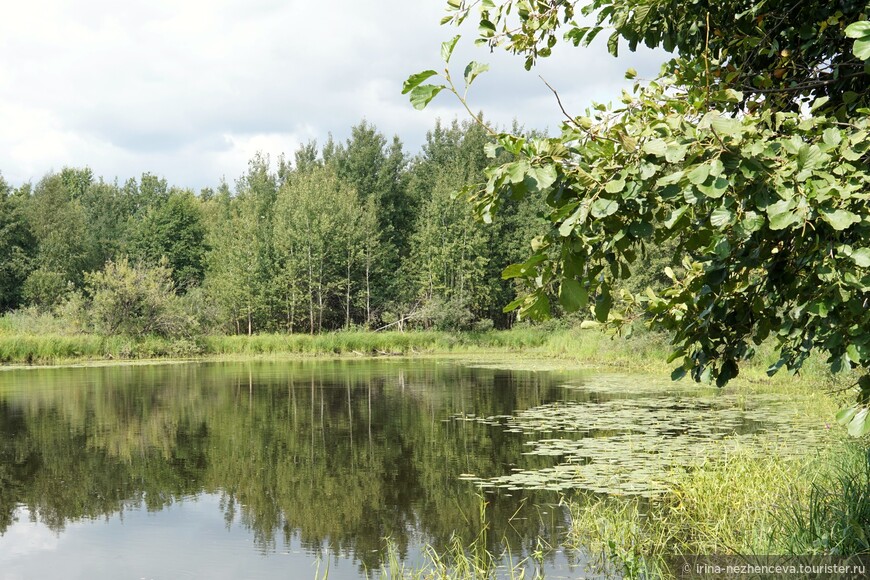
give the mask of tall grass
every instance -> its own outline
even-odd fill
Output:
[[[413,566],[407,565],[400,557],[396,544],[387,538],[387,557],[379,572],[379,577],[392,580],[492,580],[496,579],[525,580],[528,570],[527,563],[537,558],[536,563],[544,556],[541,552],[534,553],[516,562],[508,551],[500,555],[493,554],[487,547],[489,528],[486,511],[488,503],[484,497],[479,495],[477,520],[480,526],[476,537],[467,545],[457,536],[452,537],[448,547],[445,551],[439,552],[429,545],[425,550],[425,560],[421,565]]]
[[[81,360],[208,356],[254,356],[261,357],[294,355],[315,356],[351,355],[357,356],[406,355],[419,354],[501,352],[521,352],[533,356],[569,359],[595,365],[642,368],[644,360],[651,367],[660,366],[665,354],[664,341],[657,334],[644,339],[613,340],[597,330],[564,329],[552,331],[534,327],[518,328],[514,330],[452,333],[435,331],[392,332],[333,332],[314,335],[300,334],[257,334],[250,336],[207,336],[192,340],[175,340],[158,337],[133,338],[118,336],[107,337],[91,334],[27,331],[17,321],[9,323],[8,316],[0,319],[4,324],[0,333],[0,363],[43,364]]]
[[[212,336],[204,338],[205,352],[209,354],[225,355],[234,354],[260,355],[277,354],[349,354],[372,355],[409,354],[420,352],[465,352],[482,349],[518,349],[541,347],[548,338],[545,332],[534,330],[500,331],[452,333],[434,331],[394,332],[335,332],[313,335],[291,334],[262,334],[250,336]]]
[[[812,483],[808,495],[794,494],[783,513],[781,521],[782,532],[778,535],[784,541],[782,548],[785,553],[800,555],[870,555],[870,449],[852,443],[832,458],[828,470],[820,480]]]
[[[699,554],[770,555],[799,555],[816,554],[839,555],[870,554],[870,460],[865,447],[854,442],[832,444],[822,455],[797,457],[777,454],[773,449],[767,454],[737,453],[723,463],[706,466],[678,476],[672,493],[656,501],[610,497],[571,504],[572,524],[569,543],[592,548],[598,555],[601,568],[616,567],[620,574],[630,578],[670,577],[667,556]]]

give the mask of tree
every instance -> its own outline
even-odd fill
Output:
[[[244,181],[239,183],[239,195],[230,198],[228,187],[217,197],[221,212],[213,222],[208,237],[209,254],[207,258],[208,268],[205,284],[210,294],[220,306],[226,319],[237,334],[244,329],[247,334],[253,334],[257,322],[262,321],[267,311],[270,287],[269,282],[272,278],[271,240],[263,236],[263,230],[271,232],[271,227],[266,227],[264,222],[271,221],[271,209],[264,213],[264,202],[254,189],[247,188]],[[254,175],[262,175],[261,168],[257,166],[252,168]]]
[[[26,200],[26,193],[14,193],[0,174],[0,312],[18,307],[22,301],[21,288],[30,271],[33,254],[35,250],[35,243],[25,218],[23,205]]]
[[[109,183],[101,180],[89,183],[79,197],[86,216],[87,226],[94,239],[96,256],[95,263],[102,265],[122,252],[132,217],[135,211],[137,201],[137,191],[119,187],[117,183]]]
[[[135,221],[131,228],[127,248],[131,256],[145,263],[156,265],[162,258],[166,257],[177,287],[183,290],[201,283],[204,275],[206,250],[205,241],[206,233],[200,203],[191,191],[171,189],[165,198],[159,200],[149,207],[141,217]]]
[[[296,171],[279,191],[275,209],[274,243],[278,260],[278,277],[287,319],[288,328],[292,330],[297,307],[302,311],[307,310],[305,325],[311,333],[318,332],[324,328],[324,321],[329,315],[329,301],[339,301],[343,307],[341,319],[346,327],[351,321],[351,307],[358,289],[355,285],[360,265],[365,265],[366,251],[362,236],[364,229],[360,224],[365,213],[355,190],[339,179],[332,166],[311,165],[304,171]]]
[[[361,202],[365,205],[370,198],[374,199],[374,206],[378,227],[378,241],[380,248],[377,262],[372,264],[375,269],[384,272],[395,272],[399,268],[402,258],[407,257],[409,249],[408,241],[411,232],[415,208],[409,197],[404,177],[408,159],[397,136],[389,144],[385,136],[379,132],[375,126],[363,121],[351,129],[351,137],[347,142],[332,149],[324,148],[323,157],[335,166],[338,177],[355,189]],[[390,300],[398,293],[395,276],[372,276],[370,282],[374,287],[374,294],[384,300]]]
[[[506,151],[513,159],[489,167],[484,186],[467,191],[480,218],[487,221],[509,198],[546,197],[550,227],[527,260],[506,268],[503,276],[527,281],[529,293],[507,306],[531,317],[547,317],[554,297],[569,311],[589,308],[599,320],[619,323],[633,316],[632,306],[643,308],[653,325],[672,331],[675,360],[682,361],[672,374],[723,385],[739,373],[738,362],[751,357],[761,342],[774,339],[781,357],[769,372],[785,367],[795,372],[815,349],[827,354],[833,371],[861,367],[857,404],[840,416],[855,436],[870,432],[870,307],[870,214],[867,203],[870,184],[870,73],[870,28],[866,3],[848,0],[802,2],[594,0],[579,8],[579,2],[511,0],[479,3],[480,43],[526,56],[527,69],[549,54],[564,27],[566,41],[586,45],[606,27],[612,31],[606,46],[614,56],[624,41],[632,51],[640,43],[677,52],[657,79],[635,85],[616,107],[599,105],[581,115],[567,113],[559,138],[535,139],[492,131],[497,143],[487,149],[492,158]],[[615,289],[650,246],[673,243],[684,267],[678,273],[667,267],[670,287],[658,293],[616,295]],[[419,109],[445,89],[465,100],[447,68],[440,84],[423,84],[439,73],[429,70],[409,77],[404,88]],[[477,3],[449,0],[446,22],[463,23]],[[465,68],[464,83],[469,86],[486,66],[472,62]],[[458,37],[443,45],[442,55],[448,64]],[[594,25],[582,26],[573,19],[581,13],[594,18]]]
[[[81,200],[91,178],[89,170],[66,170],[59,174],[49,174],[38,183],[26,204],[26,217],[37,243],[37,250],[34,262],[35,267],[23,285],[23,295],[32,303],[46,308],[57,304],[70,285],[81,286],[85,272],[101,268],[93,232],[89,229],[87,216]]]
[[[497,253],[503,240],[495,240],[493,228],[476,228],[470,207],[453,199],[452,193],[467,183],[481,179],[486,163],[483,147],[489,137],[475,124],[454,122],[446,126],[437,121],[434,130],[429,132],[421,153],[413,160],[408,181],[408,189],[415,205],[420,206],[410,236],[410,254],[404,265],[404,272],[408,279],[404,285],[412,294],[404,296],[406,302],[419,302],[426,306],[418,316],[425,317],[424,324],[437,324],[446,312],[451,321],[461,319],[463,324],[445,324],[440,326],[458,327],[470,322],[474,316],[486,311],[492,297],[493,286],[499,282],[487,276],[492,254]]]

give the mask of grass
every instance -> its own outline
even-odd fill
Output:
[[[388,580],[492,580],[496,578],[510,580],[527,580],[529,571],[527,564],[540,564],[544,554],[540,548],[516,563],[511,553],[507,552],[499,556],[486,549],[489,526],[486,514],[487,502],[485,497],[478,495],[478,504],[480,527],[477,536],[467,546],[456,535],[451,539],[449,547],[443,552],[438,552],[430,546],[424,550],[424,563],[416,566],[406,564],[400,554],[397,545],[389,538],[385,538],[386,556],[375,577]],[[329,580],[328,561],[321,573],[320,562],[315,573],[315,580]],[[366,577],[371,577],[367,572]]]
[[[586,364],[638,369],[638,361],[646,361],[649,367],[658,368],[668,352],[666,342],[660,335],[648,334],[642,339],[614,340],[595,330],[565,329],[549,329],[545,327],[519,327],[511,330],[455,333],[434,331],[388,332],[351,331],[323,333],[318,335],[298,334],[213,335],[189,339],[169,339],[158,337],[135,338],[78,333],[65,329],[58,319],[45,315],[17,312],[0,317],[0,364],[54,364],[83,361],[149,359],[153,358],[228,357],[336,356],[341,355],[363,356],[495,352],[523,352],[537,356],[582,361]]]
[[[497,578],[504,578],[512,580],[524,580],[529,570],[527,563],[539,563],[544,554],[539,550],[516,562],[508,551],[498,557],[487,549],[487,536],[489,529],[486,513],[488,503],[482,495],[478,495],[478,519],[480,526],[477,536],[466,546],[458,536],[453,536],[446,551],[440,553],[430,546],[424,551],[425,560],[422,565],[414,567],[406,565],[400,556],[395,543],[386,537],[386,559],[378,572],[378,577],[393,580],[491,580]]]
[[[808,494],[793,493],[786,503],[781,522],[782,532],[778,537],[788,539],[781,549],[786,553],[800,555],[808,554],[837,555],[870,555],[870,450],[862,446],[853,444],[831,458],[828,471],[823,478],[812,483]]]
[[[656,502],[609,497],[571,505],[572,521],[569,544],[592,548],[598,555],[601,568],[615,567],[617,572],[630,578],[669,577],[668,557],[675,555],[709,554],[754,555],[870,555],[870,463],[865,446],[855,442],[834,441],[818,455],[798,457],[778,455],[775,449],[762,458],[756,453],[737,453],[726,461],[677,476],[673,492]]]

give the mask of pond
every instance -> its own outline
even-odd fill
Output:
[[[688,389],[644,376],[509,370],[501,364],[472,364],[444,359],[348,361],[220,362],[6,370],[0,373],[0,579],[52,577],[61,569],[65,578],[313,578],[327,569],[330,579],[357,579],[376,572],[393,555],[412,566],[422,564],[427,545],[444,553],[455,536],[467,545],[479,537],[495,555],[509,551],[515,561],[538,551],[542,556],[529,562],[552,578],[579,576],[587,566],[585,554],[560,547],[569,522],[560,498],[606,493],[654,497],[668,488],[667,476],[750,438],[765,437],[786,447],[798,439],[805,448],[814,430],[764,396],[738,396],[709,389]]]

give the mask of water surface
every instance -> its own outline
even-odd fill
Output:
[[[578,577],[585,565],[583,556],[560,549],[568,518],[558,501],[564,493],[656,493],[667,486],[657,478],[652,457],[675,458],[676,464],[697,454],[690,445],[757,434],[776,421],[763,400],[730,399],[713,391],[677,391],[669,384],[652,384],[648,378],[502,370],[491,365],[470,366],[447,360],[383,360],[174,364],[7,370],[0,375],[0,579],[53,577],[61,569],[65,578],[311,578],[328,564],[330,579],[360,578],[387,560],[386,537],[408,564],[421,563],[424,545],[443,551],[455,535],[470,543],[481,531],[480,503],[486,497],[487,547],[496,554],[508,549],[518,559],[539,548],[538,537],[552,547],[540,564],[550,577]]]

